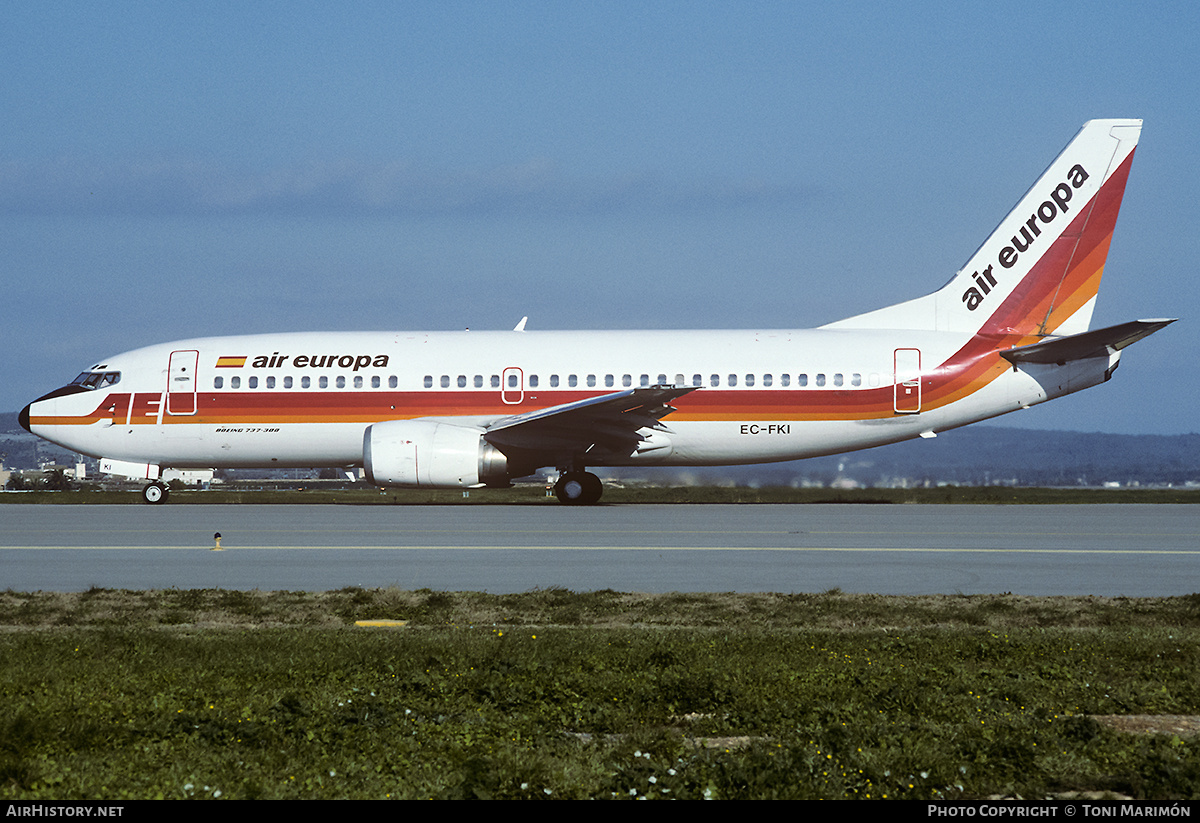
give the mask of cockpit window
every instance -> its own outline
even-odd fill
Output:
[[[120,381],[120,372],[84,372],[72,381],[72,385],[79,385],[89,389],[106,388],[114,385]]]

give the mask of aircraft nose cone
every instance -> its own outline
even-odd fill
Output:
[[[30,426],[30,412],[31,404],[27,404],[20,412],[18,417],[19,423],[24,429],[32,433]]]

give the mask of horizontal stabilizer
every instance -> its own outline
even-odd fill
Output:
[[[1106,357],[1173,323],[1176,319],[1149,319],[1132,321],[1105,328],[1093,330],[1069,336],[1044,339],[1037,343],[1000,352],[1001,356],[1014,364],[1025,363],[1061,363],[1091,358]]]

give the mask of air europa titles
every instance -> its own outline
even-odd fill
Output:
[[[1009,269],[1016,265],[1020,255],[1029,249],[1040,235],[1044,226],[1049,226],[1059,215],[1066,214],[1070,209],[1069,204],[1075,191],[1090,177],[1082,165],[1076,164],[1068,171],[1066,180],[1056,185],[1049,196],[1025,222],[1017,234],[1013,235],[1009,245],[1004,246],[999,253],[997,261],[1002,268]],[[969,311],[974,311],[997,284],[995,265],[989,265],[981,271],[974,272],[971,276],[975,284],[963,293],[962,299]]]
[[[372,355],[360,354],[300,355],[293,357],[275,352],[271,355],[256,355],[251,364],[251,368],[276,368],[285,366],[290,358],[292,368],[341,368],[355,371],[369,367],[379,368],[388,366],[389,356],[384,354]]]

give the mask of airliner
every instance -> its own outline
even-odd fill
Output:
[[[558,470],[555,494],[565,504],[595,504],[603,484],[588,468],[622,466],[713,466],[784,461],[863,449],[938,433],[1031,406],[1105,382],[1112,376],[1124,348],[1170,324],[1172,319],[1137,320],[1090,330],[1091,317],[1142,122],[1131,118],[1088,121],[993,232],[945,285],[925,296],[807,330],[605,331],[526,331],[524,318],[513,331],[326,332],[210,337],[152,346],[98,360],[72,382],[31,402],[19,415],[25,429],[70,450],[101,459],[101,472],[148,481],[141,492],[148,504],[167,501],[164,470],[233,467],[360,467],[375,486],[445,488],[506,487],[547,467]]]

